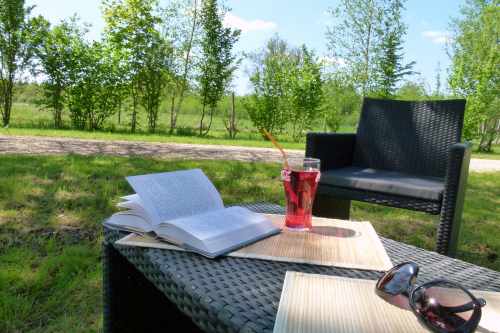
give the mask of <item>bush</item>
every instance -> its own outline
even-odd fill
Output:
[[[178,127],[176,130],[176,134],[180,136],[195,136],[198,134],[199,128],[198,126],[198,130],[190,128],[191,127]]]

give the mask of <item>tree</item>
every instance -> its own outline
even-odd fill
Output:
[[[399,19],[394,23],[385,22],[386,27],[380,48],[381,55],[378,60],[378,65],[376,78],[375,97],[383,99],[394,99],[397,91],[397,84],[403,80],[404,76],[416,74],[412,69],[416,62],[414,61],[402,66],[401,64],[404,54],[399,52],[404,48],[401,46],[403,42],[402,37],[407,27],[400,21],[400,13],[395,13]],[[391,25],[398,24],[399,26],[394,29]]]
[[[355,86],[357,85],[352,81],[350,76],[346,69],[334,63],[329,64],[324,64],[329,71],[324,74],[324,85],[323,89],[324,99],[324,106],[323,133],[328,128],[330,132],[335,132],[339,129],[341,122],[348,123],[357,123],[359,116],[359,112],[361,104],[361,100]],[[349,121],[353,117],[357,119]]]
[[[39,41],[40,37],[39,31],[41,27],[46,27],[48,23],[42,16],[31,18],[29,17],[34,6],[25,7],[25,0],[0,0],[0,103],[0,112],[2,116],[4,126],[9,125],[13,98],[13,94],[14,86],[17,81],[21,81],[21,77],[24,73],[32,64],[31,62],[34,57],[34,49]]]
[[[153,41],[145,60],[145,65],[141,73],[141,84],[143,88],[143,92],[140,101],[141,105],[147,110],[149,127],[154,132],[157,124],[159,108],[167,86],[171,83],[172,77],[171,71],[173,59],[173,51],[169,43],[159,36]]]
[[[173,119],[172,118],[169,134],[173,133],[182,104],[186,90],[188,89],[190,83],[196,75],[196,59],[193,55],[197,49],[200,43],[201,28],[199,23],[200,17],[199,0],[180,0],[164,10],[163,29],[170,33],[167,37],[175,51],[175,59],[173,68],[174,82],[179,92],[179,98]]]
[[[107,0],[102,0],[102,5],[101,10],[107,26],[105,28],[105,35],[118,51],[121,51],[126,58],[127,65],[125,69],[128,75],[129,89],[132,99],[132,108],[131,131],[135,132],[137,121],[137,108],[139,101],[142,88],[140,75],[143,68],[151,45],[159,33],[155,28],[155,24],[161,23],[161,19],[153,13],[158,9],[158,0],[125,0],[121,1]]]
[[[245,59],[249,61],[249,64],[244,68],[244,72],[248,77],[252,77],[255,73],[260,71],[264,68],[266,58],[272,58],[278,56],[285,56],[299,60],[301,56],[301,48],[289,44],[287,40],[283,39],[276,32],[274,36],[265,41],[265,45],[257,50],[252,51],[248,53],[244,53]]]
[[[80,53],[76,60],[76,69],[72,78],[71,87],[69,91],[69,100],[68,105],[70,112],[70,117],[76,126],[82,128],[87,126],[91,129],[96,130],[100,130],[104,124],[105,120],[117,111],[122,97],[119,87],[123,81],[123,71],[120,67],[120,59],[114,57],[112,51],[105,45],[95,41],[91,43],[85,42],[80,49]]]
[[[497,124],[499,113],[496,104],[500,96],[500,0],[467,0],[465,6],[461,6],[462,19],[455,18],[450,25],[453,37],[448,40],[447,50],[452,60],[452,64],[449,70],[449,85],[454,95],[466,98],[467,102],[463,137],[468,140],[476,138],[480,139],[478,150],[491,150],[491,140],[486,139],[493,132],[492,137],[498,130]]]
[[[262,135],[264,139],[268,139],[262,130],[264,127],[272,135],[276,129],[280,129],[287,119],[288,98],[292,96],[286,93],[290,91],[292,76],[297,73],[293,68],[295,65],[292,59],[284,55],[279,54],[272,57],[267,57],[264,61],[264,65],[261,71],[257,71],[250,79],[253,89],[249,97],[244,99],[243,103],[253,124]]]
[[[387,27],[397,35],[401,32],[397,32],[404,26],[400,22],[400,13],[406,0],[341,0],[337,7],[328,11],[335,20],[339,20],[342,22],[327,31],[328,46],[331,56],[338,60],[343,59],[349,67],[353,80],[361,91],[361,97],[364,98],[372,89],[376,81],[378,58],[384,36],[387,32]]]
[[[66,99],[65,94],[70,84],[73,73],[76,69],[77,57],[79,50],[84,42],[83,36],[88,32],[89,25],[84,22],[83,27],[77,25],[79,18],[75,15],[68,21],[63,20],[60,24],[51,29],[47,29],[40,45],[36,50],[36,56],[39,61],[37,67],[34,71],[34,75],[42,74],[44,79],[41,84],[42,96],[35,102],[43,110],[48,110],[53,113],[55,127],[59,128],[61,124],[62,114],[64,108],[66,104]]]
[[[429,88],[427,82],[423,78],[419,78],[414,81],[407,81],[398,89],[397,94],[397,98],[401,100],[415,101],[428,100],[429,98],[429,92],[428,94]]]
[[[324,83],[321,73],[321,66],[315,57],[314,51],[309,51],[304,44],[301,48],[302,57],[300,63],[297,64],[288,75],[291,88],[290,97],[291,102],[289,108],[289,113],[288,118],[291,122],[293,126],[292,136],[295,141],[299,142],[304,130],[308,130],[312,129],[313,122],[320,116],[323,110],[323,103],[324,93],[323,89]]]
[[[251,63],[244,68],[245,74],[249,76],[250,80],[253,85],[261,83],[267,85],[267,90],[272,89],[273,92],[268,91],[268,93],[276,97],[275,102],[278,103],[276,108],[270,108],[269,111],[274,110],[279,111],[279,117],[274,120],[277,124],[281,134],[287,119],[287,106],[290,102],[286,100],[290,88],[290,84],[288,72],[301,61],[302,53],[301,48],[290,45],[287,40],[283,39],[276,33],[275,35],[266,41],[264,46],[259,49],[245,54],[245,58]],[[261,82],[259,78],[266,78]],[[265,128],[270,132],[270,127]],[[263,137],[267,140],[267,135]],[[274,116],[267,119],[274,118]]]
[[[291,135],[295,141],[299,141],[303,130],[310,129],[313,122],[323,111],[323,81],[321,73],[321,64],[317,63],[314,53],[309,51],[304,44],[301,48],[301,58],[290,57],[286,55],[279,54],[266,58],[262,70],[257,72],[250,79],[253,86],[253,91],[250,98],[246,99],[244,104],[253,123],[260,133],[265,127],[271,134],[287,121],[291,121],[293,129]]]
[[[234,30],[228,27],[223,27],[222,21],[225,11],[220,9],[227,9],[221,7],[216,0],[204,0],[202,9],[200,15],[200,21],[204,31],[204,37],[201,42],[202,58],[199,63],[200,69],[200,74],[197,79],[199,86],[199,92],[203,106],[200,124],[200,136],[208,134],[213,117],[213,112],[226,90],[226,86],[237,67],[235,63],[236,57],[231,52],[234,44],[238,41],[241,30],[236,29]],[[211,109],[210,124],[205,133],[202,133],[206,105]]]

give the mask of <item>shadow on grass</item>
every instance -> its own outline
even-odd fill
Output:
[[[69,155],[65,156],[39,156],[1,155],[0,160],[0,176],[3,181],[0,190],[0,213],[2,217],[2,228],[14,228],[20,230],[42,229],[45,233],[48,228],[61,226],[88,227],[98,224],[104,219],[117,211],[116,204],[121,196],[134,193],[125,179],[126,176],[201,168],[219,190],[225,204],[263,200],[271,202],[284,204],[281,180],[279,176],[280,164],[258,163],[245,163],[234,161],[198,161],[178,159],[167,160],[137,157],[129,158]]]

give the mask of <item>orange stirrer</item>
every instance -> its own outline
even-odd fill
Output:
[[[265,128],[263,130],[268,137],[275,145],[281,152],[285,161],[286,168],[289,169],[290,169],[287,161],[285,152],[283,150],[278,144],[275,140]]]

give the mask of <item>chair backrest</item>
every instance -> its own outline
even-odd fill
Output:
[[[450,145],[460,142],[462,133],[466,100],[416,101],[402,101],[365,98],[363,103],[356,133],[356,142],[353,159],[353,166],[365,167],[445,178],[448,153]]]

